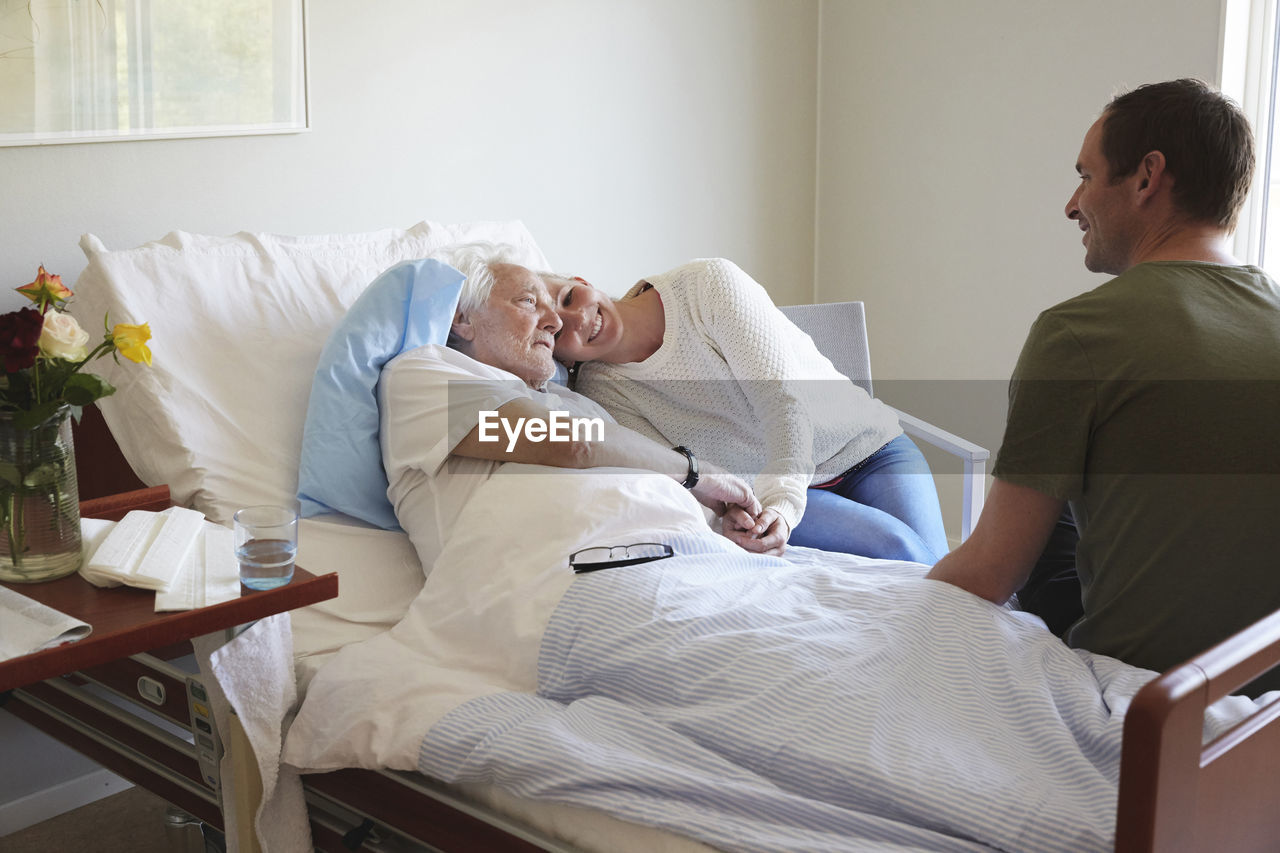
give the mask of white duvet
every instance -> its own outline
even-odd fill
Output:
[[[416,769],[418,750],[427,731],[446,713],[471,698],[507,691],[531,692],[536,689],[536,660],[546,620],[575,576],[568,566],[568,554],[585,547],[659,540],[674,534],[701,534],[708,531],[702,507],[667,476],[630,469],[563,469],[508,463],[476,491],[404,619],[387,633],[342,649],[319,669],[287,737],[282,759],[295,767],[317,770],[350,767]]]
[[[339,651],[317,674],[285,744],[284,761],[302,768],[381,767],[422,770],[450,782],[492,784],[525,798],[587,807],[734,850],[791,850],[898,849],[1050,849],[1107,849],[1111,834],[1122,722],[1128,699],[1153,673],[1066,647],[1034,621],[923,577],[924,567],[792,549],[788,561],[749,556],[707,530],[699,505],[670,479],[631,471],[563,471],[508,465],[479,490],[404,620],[386,634]],[[574,577],[567,556],[580,547],[661,540],[677,544],[676,558]],[[1214,707],[1205,728],[1213,732],[1254,703],[1233,697]]]

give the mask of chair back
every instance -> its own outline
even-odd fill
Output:
[[[811,338],[819,351],[831,361],[834,367],[872,395],[872,382],[864,306],[860,300],[822,304],[779,306],[784,315]]]

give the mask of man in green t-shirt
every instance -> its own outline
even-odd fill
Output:
[[[1067,505],[1080,535],[1075,553],[1083,613],[1064,633],[1068,643],[1158,671],[1174,666],[1280,607],[1280,331],[1280,288],[1262,269],[1238,264],[1227,243],[1252,178],[1254,156],[1249,123],[1232,102],[1198,80],[1178,80],[1141,87],[1112,100],[1086,134],[1076,167],[1081,180],[1065,211],[1082,228],[1086,268],[1117,277],[1042,313],[1031,328],[1010,384],[1010,411],[986,507],[972,536],[928,574],[1001,604],[1024,585]],[[1280,669],[1249,685],[1248,693],[1280,687]]]

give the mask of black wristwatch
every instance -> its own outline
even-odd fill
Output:
[[[681,485],[685,488],[691,490],[697,486],[699,479],[699,466],[696,458],[690,449],[684,446],[677,446],[672,449],[682,454],[688,459],[688,470],[687,475]]]

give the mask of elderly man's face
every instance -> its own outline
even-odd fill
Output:
[[[480,309],[471,312],[471,356],[481,362],[507,370],[524,380],[530,387],[539,388],[555,373],[555,363],[553,357],[554,337],[561,324],[545,285],[541,278],[526,268],[510,264],[498,264],[493,267],[495,283],[487,301]]]

